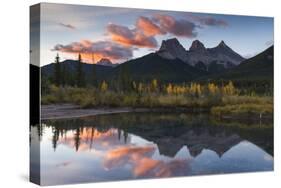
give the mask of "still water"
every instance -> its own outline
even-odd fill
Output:
[[[36,139],[40,139],[41,151],[41,184],[46,185],[92,182],[154,178],[201,175],[273,170],[273,127],[272,122],[232,121],[224,121],[213,119],[209,115],[195,114],[190,115],[182,113],[125,113],[64,120],[52,120],[44,121],[40,127],[36,126],[31,128],[32,141]]]

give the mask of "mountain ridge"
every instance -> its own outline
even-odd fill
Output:
[[[116,81],[119,77],[123,69],[129,69],[127,70],[134,81],[138,81],[149,82],[153,79],[157,79],[161,82],[168,83],[179,83],[202,80],[212,80],[225,79],[234,80],[249,79],[258,80],[262,78],[265,79],[272,79],[273,71],[273,46],[257,55],[249,59],[245,60],[237,66],[230,62],[226,62],[229,69],[226,69],[224,64],[220,64],[220,62],[215,61],[211,61],[209,65],[206,65],[203,61],[198,61],[195,65],[191,65],[185,62],[181,59],[173,56],[171,53],[169,54],[172,58],[163,57],[164,51],[170,47],[164,46],[171,43],[175,46],[180,44],[174,39],[164,45],[160,54],[158,51],[145,55],[141,57],[129,60],[121,64],[114,66],[108,66],[100,64],[92,64],[82,63],[83,70],[85,73],[86,80],[90,83],[94,69],[96,72],[97,81],[107,80],[105,81]],[[65,67],[68,72],[75,76],[75,72],[78,62],[75,60],[66,60],[60,63],[60,64]],[[53,75],[55,64],[53,63],[42,67],[42,74],[48,77]],[[200,41],[196,41],[192,48],[193,52],[199,49],[205,53],[206,49],[203,44],[200,44]],[[225,43],[222,41],[216,48],[222,49],[227,51],[229,50]],[[268,62],[267,64],[263,63],[264,61]]]
[[[223,40],[216,46],[212,48],[206,48],[204,44],[200,41],[198,39],[193,41],[188,51],[185,49],[175,37],[171,39],[163,40],[160,48],[157,52],[161,57],[168,59],[173,59],[178,58],[190,65],[195,66],[199,62],[204,63],[208,67],[212,63],[216,62],[218,64],[222,64],[225,69],[233,67],[235,65],[237,65],[245,59],[240,55],[229,47]]]
[[[242,62],[237,66],[230,69],[223,73],[217,74],[210,76],[204,78],[206,79],[210,79],[210,78],[215,80],[220,79],[242,80],[273,80],[273,76],[274,60],[273,58],[274,54],[274,45],[273,45],[256,55]]]
[[[102,58],[95,64],[100,65],[112,67],[118,66],[118,64],[114,64],[109,60],[111,59],[106,58]]]

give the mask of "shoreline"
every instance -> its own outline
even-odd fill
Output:
[[[195,108],[197,109],[180,107],[170,108],[162,108],[164,107],[154,108],[144,107],[140,108],[124,107],[109,107],[87,108],[81,108],[81,106],[73,104],[52,104],[50,105],[41,105],[41,120],[64,119],[79,118],[99,115],[114,114],[120,113],[141,112],[175,112],[198,113],[208,113],[210,109],[204,108]],[[218,116],[214,115],[214,117],[221,119],[229,120],[234,119],[232,120],[238,119],[259,120],[273,119],[273,117],[265,116],[259,118],[254,115],[249,115],[245,114],[237,115],[226,115]]]
[[[112,108],[108,107],[92,108],[86,109],[82,108],[78,105],[70,104],[53,104],[51,105],[41,105],[41,120],[59,119],[63,119],[78,118],[92,116],[110,114],[122,113],[137,112],[147,112],[151,110],[147,108],[136,108],[138,109],[127,107],[122,107]]]
[[[41,105],[41,120],[59,119],[63,119],[78,118],[92,116],[100,115],[113,114],[121,113],[140,112],[184,112],[193,113],[204,112],[208,112],[209,110],[205,108],[199,108],[197,109],[180,107],[170,108],[165,108],[161,107],[157,108],[142,107],[138,108],[126,107],[109,107],[87,108],[81,108],[81,106],[73,104],[53,104],[49,105]]]

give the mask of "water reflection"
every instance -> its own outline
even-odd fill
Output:
[[[263,171],[273,170],[273,131],[272,122],[248,122],[220,121],[212,119],[207,115],[191,115],[171,113],[130,113],[128,114],[117,114],[67,120],[54,120],[44,121],[41,128],[35,127],[41,140],[41,178],[42,184],[46,185],[89,182],[143,178],[171,177],[206,174]]]

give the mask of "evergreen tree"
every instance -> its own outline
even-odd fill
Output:
[[[76,80],[77,84],[76,82],[77,87],[84,87],[85,85],[85,80],[83,70],[82,63],[81,54],[79,54],[78,57],[77,70],[77,74],[76,72],[77,76]]]
[[[58,54],[57,55],[55,58],[55,62],[54,77],[54,83],[56,86],[60,86],[61,82],[61,71],[60,62],[60,58]]]
[[[96,66],[94,58],[94,53],[93,56],[93,61],[92,76],[91,75],[92,79],[91,82],[92,80],[92,85],[93,87],[97,87],[98,86],[97,79],[97,73]]]
[[[121,65],[120,67],[121,69],[119,75],[119,88],[124,91],[128,91],[132,89],[131,78],[129,73],[129,69],[128,65]]]
[[[66,72],[66,67],[63,63],[61,66],[62,66],[61,69],[62,69],[61,72],[61,85],[64,86],[67,84],[66,81],[66,75],[67,77]]]
[[[50,83],[47,76],[42,72],[41,73],[41,91],[42,95],[45,95],[49,93],[50,89],[49,86],[50,88]]]

